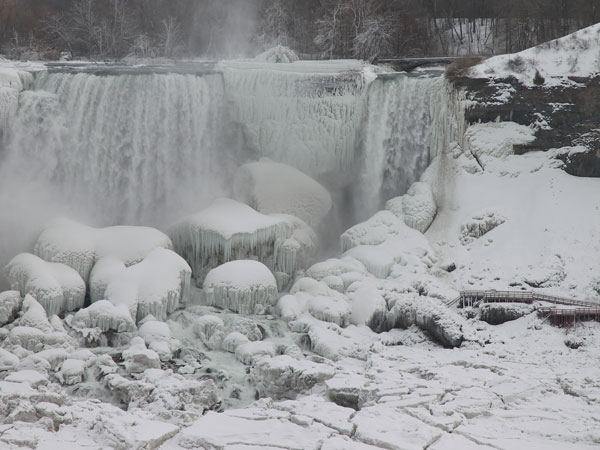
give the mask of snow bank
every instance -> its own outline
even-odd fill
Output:
[[[13,258],[5,268],[5,274],[12,288],[19,291],[22,296],[30,294],[43,306],[49,316],[71,311],[80,308],[84,305],[86,288],[84,281],[76,271],[64,264],[47,262],[34,255],[23,253]]]
[[[258,162],[254,162],[241,166],[236,173],[234,181],[234,194],[236,199],[245,203],[264,214],[280,213],[296,216],[312,227],[319,225],[332,207],[332,200],[329,192],[314,180],[293,167],[284,164],[273,162],[267,158],[263,158]]]
[[[228,309],[241,314],[266,314],[275,303],[278,297],[277,281],[267,266],[257,261],[240,260],[226,263],[212,270],[208,273],[204,282],[204,289],[205,299],[208,305],[215,306],[224,309]]]
[[[170,250],[162,248],[155,248],[142,261],[126,268],[113,265],[114,261],[97,263],[103,269],[92,273],[90,283],[94,289],[94,298],[101,298],[109,301],[116,306],[126,306],[129,310],[133,319],[138,322],[150,314],[160,320],[166,320],[167,316],[180,306],[186,303],[189,296],[191,270],[185,261],[178,255]],[[103,294],[101,287],[106,285]]]
[[[468,127],[465,133],[465,151],[470,152],[476,159],[483,169],[492,171],[498,158],[503,158],[514,154],[513,149],[514,145],[522,145],[532,143],[535,139],[535,129],[512,122],[490,122],[488,123],[474,124]]]
[[[53,221],[42,231],[34,247],[34,253],[46,261],[63,263],[77,270],[87,284],[93,265],[99,260],[105,257],[114,257],[127,266],[134,264],[142,260],[155,248],[161,248],[172,249],[172,243],[166,235],[155,229],[147,227],[117,226],[105,228],[93,228],[62,217]]]
[[[488,59],[482,63],[471,68],[469,76],[479,78],[505,78],[511,76],[515,77],[523,84],[529,86],[535,85],[534,79],[537,71],[542,76],[544,85],[556,85],[570,82],[567,77],[592,77],[600,72],[599,64],[600,60],[600,24],[595,24],[564,37],[550,41],[514,54],[499,55]]]
[[[314,233],[299,219],[283,215],[263,215],[249,206],[229,199],[218,199],[210,207],[184,220],[170,229],[169,234],[174,243],[176,251],[186,259],[192,268],[197,284],[201,284],[209,271],[222,264],[233,260],[256,259],[263,263],[275,273],[280,272],[292,276],[312,251],[314,247]]]

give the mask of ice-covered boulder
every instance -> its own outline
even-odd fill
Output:
[[[109,301],[116,306],[126,306],[129,310],[133,319],[137,322],[151,314],[157,319],[164,321],[170,313],[186,302],[189,294],[189,287],[191,275],[191,269],[181,257],[172,251],[164,248],[155,248],[140,262],[131,266],[125,267],[112,258],[108,261],[98,261],[99,270],[94,270],[90,278],[90,283],[93,287],[94,299],[101,298]]]
[[[236,173],[234,181],[234,195],[237,200],[244,202],[263,214],[279,213],[292,215],[298,217],[309,225],[314,227],[320,224],[332,207],[332,200],[328,191],[317,182],[298,170],[288,165],[274,162],[264,157],[258,162],[249,163],[240,167]]]
[[[384,323],[387,313],[387,303],[381,294],[379,293],[375,284],[372,280],[366,280],[360,284],[360,287],[355,291],[349,295],[352,302],[352,306],[351,323],[358,325],[367,325],[372,329],[377,331],[381,323]]]
[[[147,320],[151,317],[147,317],[139,328],[138,335],[143,338],[145,343],[149,349],[155,351],[159,356],[162,361],[167,361],[171,359],[173,353],[179,346],[179,341],[172,339],[170,329],[167,323],[155,320]]]
[[[81,329],[88,328],[98,328],[103,332],[113,331],[116,332],[126,332],[135,331],[136,326],[129,310],[126,305],[114,305],[110,302],[106,300],[101,300],[96,302],[84,309],[79,310],[74,316],[71,322],[71,326]]]
[[[5,371],[11,371],[16,369],[19,364],[19,358],[15,355],[1,348],[0,349],[0,372]]]
[[[343,252],[360,245],[378,245],[390,238],[409,233],[406,229],[407,228],[403,221],[391,212],[383,210],[378,212],[366,221],[355,225],[343,233],[340,238],[341,247]]]
[[[102,258],[110,256],[119,260],[128,267],[143,260],[152,251],[157,248],[172,249],[172,244],[168,236],[157,230],[149,227],[115,226],[104,228],[95,228],[64,218],[53,220],[42,232],[34,246],[34,253],[46,261],[62,263],[77,270],[83,279],[87,283],[91,271],[95,263]]]
[[[392,212],[399,218],[403,220],[406,225],[419,231],[425,233],[433,221],[437,213],[437,209],[432,190],[429,184],[422,182],[415,182],[409,189],[406,195],[389,200],[386,204],[386,209]]]
[[[286,46],[281,45],[277,45],[271,48],[256,56],[254,60],[258,62],[275,63],[291,63],[299,61],[299,57],[293,50]]]
[[[211,206],[171,227],[169,234],[177,252],[185,258],[192,268],[196,283],[200,286],[208,272],[215,267],[233,260],[256,259],[264,264],[274,273],[282,272],[292,277],[300,262],[298,257],[310,252],[314,245],[314,233],[299,219],[283,215],[265,215],[242,203],[229,199],[222,198],[215,201]]]
[[[143,372],[147,369],[154,368],[160,368],[160,357],[155,351],[147,349],[144,340],[140,337],[136,337],[131,341],[131,345],[127,350],[123,351],[123,357],[126,371],[130,373],[139,373]]]
[[[6,291],[1,293],[0,294],[0,327],[1,327],[15,320],[19,311],[20,311],[23,301],[19,291]]]
[[[264,357],[258,360],[251,370],[249,378],[250,383],[254,385],[260,397],[270,397],[274,399],[295,399],[297,394],[313,388],[316,384],[321,383],[333,377],[335,372],[333,368],[329,365],[318,363],[303,359],[298,360],[286,355],[280,355],[273,357]]]
[[[229,309],[240,314],[263,314],[269,311],[278,299],[277,282],[270,270],[263,264],[257,261],[240,260],[226,263],[210,271],[204,282],[204,293],[207,304],[224,309]]]
[[[209,314],[198,317],[193,324],[193,330],[197,337],[210,349],[219,349],[225,336],[224,329],[224,323],[221,318],[210,314]]]
[[[259,341],[255,342],[251,342],[244,344],[238,346],[235,351],[235,355],[238,360],[244,364],[251,365],[259,358],[265,356],[275,356],[276,352],[276,346],[274,342],[268,341]]]
[[[68,385],[72,385],[80,383],[84,380],[86,366],[85,365],[85,361],[78,359],[66,359],[62,364],[60,369],[56,375],[59,381],[63,384]]]
[[[78,272],[66,265],[59,263],[50,263],[32,254],[23,253],[16,256],[5,266],[5,274],[10,284],[12,289],[19,291],[22,297],[30,293],[43,306],[49,316],[71,311],[84,306],[86,288],[85,284]]]

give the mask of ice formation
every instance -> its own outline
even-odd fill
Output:
[[[70,324],[73,327],[81,329],[86,328],[99,328],[101,332],[106,332],[110,331],[119,332],[127,332],[136,330],[136,326],[129,310],[126,305],[114,305],[110,302],[106,300],[100,300],[87,307],[76,312]]]
[[[329,192],[317,182],[296,169],[287,165],[275,162],[263,157],[260,161],[246,164],[239,168],[234,178],[234,193],[237,200],[244,202],[263,214],[269,214],[276,213],[296,216],[312,227],[319,225],[332,207],[332,200]]]
[[[88,282],[91,270],[100,259],[107,257],[115,258],[127,266],[140,262],[155,248],[161,248],[172,249],[171,240],[164,234],[155,229],[147,227],[138,227],[118,226],[103,228],[93,228],[68,219],[56,219],[49,224],[39,236],[34,248],[34,254],[47,261],[66,264],[79,272],[84,281]]]
[[[234,121],[241,124],[246,147],[257,156],[264,156],[278,162],[290,165],[313,177],[324,174],[348,171],[354,162],[363,114],[363,100],[367,83],[361,63],[353,61],[334,61],[312,62],[300,61],[292,64],[278,64],[239,62],[221,62],[219,67],[223,74],[226,99],[232,107],[230,113]]]
[[[84,305],[86,288],[83,280],[75,270],[63,264],[47,262],[34,255],[23,253],[13,258],[5,268],[5,274],[13,289],[19,291],[22,296],[30,294],[43,306],[49,316],[74,310],[80,308]]]
[[[208,305],[215,306],[243,314],[266,314],[275,303],[278,297],[277,282],[270,270],[263,264],[257,261],[239,260],[226,263],[210,271],[204,281],[204,297]]]
[[[22,306],[23,300],[19,291],[7,291],[0,293],[0,327],[1,327],[15,320]]]
[[[191,270],[185,261],[178,255],[170,250],[162,248],[155,248],[142,261],[126,268],[117,264],[112,267],[113,260],[108,262],[100,260],[98,266],[102,269],[93,272],[90,281],[94,294],[94,300],[101,299],[110,301],[115,306],[126,306],[129,310],[133,319],[138,322],[150,314],[160,320],[166,320],[167,316],[188,301],[191,275]]]
[[[395,215],[403,220],[406,225],[419,231],[425,233],[433,221],[437,212],[437,208],[431,187],[427,183],[417,182],[412,185],[404,196],[395,198],[388,201],[385,206],[386,209],[392,211]]]
[[[192,268],[197,284],[201,285],[208,271],[226,262],[242,259],[257,259],[268,267],[275,273],[280,272],[292,277],[296,269],[308,260],[314,248],[314,233],[300,219],[284,215],[264,215],[244,204],[225,198],[215,201],[211,206],[171,227],[169,234],[174,244],[175,250],[186,259]]]

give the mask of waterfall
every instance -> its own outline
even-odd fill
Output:
[[[233,158],[220,154],[222,117],[222,89],[220,76],[168,75],[136,75],[98,76],[86,73],[72,74],[43,72],[37,75],[33,90],[21,93],[19,110],[11,127],[8,145],[10,154],[2,169],[54,190],[72,207],[88,212],[95,221],[110,223],[146,223],[158,225],[168,223],[170,214],[180,214],[198,209],[215,196],[224,193],[224,178],[234,170]]]
[[[371,84],[368,92],[366,125],[362,131],[361,152],[359,167],[359,181],[354,200],[357,219],[365,219],[381,208],[386,200],[405,193],[413,182],[418,181],[434,157],[445,151],[450,142],[457,139],[461,132],[461,103],[454,93],[454,90],[443,77],[398,75],[380,77]]]

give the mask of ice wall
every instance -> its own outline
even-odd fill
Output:
[[[463,121],[462,104],[459,97],[443,77],[426,75],[395,75],[383,75],[369,85],[366,118],[366,123],[362,131],[360,159],[358,165],[358,181],[354,196],[354,200],[357,219],[364,219],[382,208],[384,201],[405,193],[412,183],[418,180],[433,158],[447,149],[450,142],[455,141],[464,130],[461,124]]]

